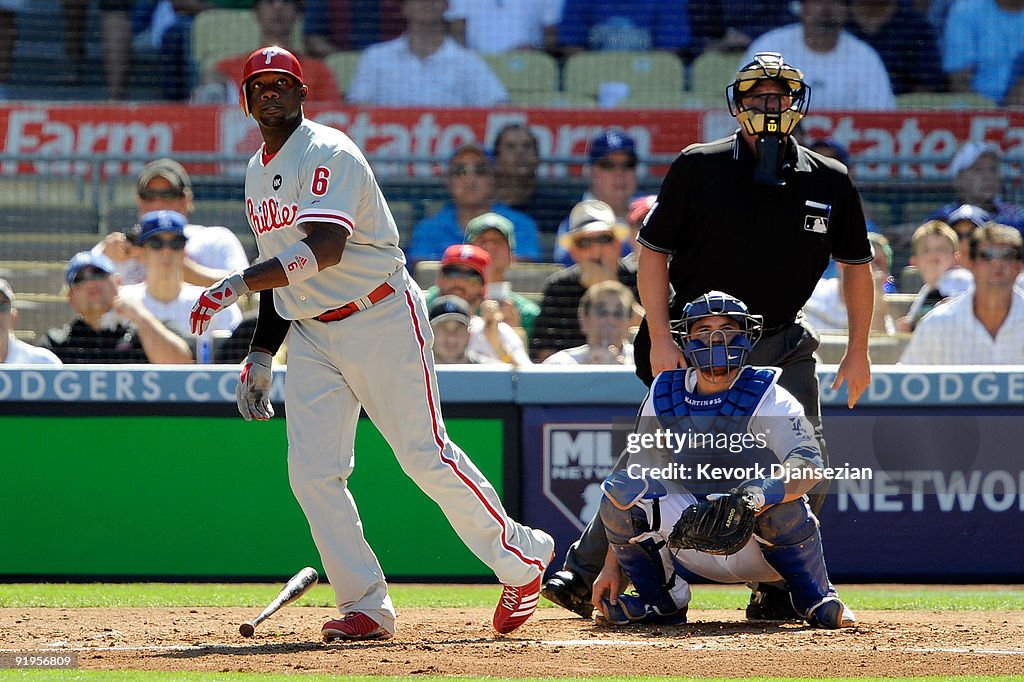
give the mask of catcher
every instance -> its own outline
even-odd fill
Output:
[[[765,582],[788,586],[795,609],[813,626],[833,629],[855,625],[855,615],[841,602],[827,575],[817,517],[810,511],[805,495],[821,478],[822,460],[813,429],[796,399],[776,383],[780,369],[745,365],[746,358],[761,334],[761,316],[750,315],[744,302],[719,291],[710,291],[684,306],[682,318],[672,324],[673,336],[682,349],[689,368],[663,372],[656,377],[642,405],[635,432],[627,439],[628,465],[605,479],[600,513],[610,543],[604,566],[593,588],[596,622],[609,625],[639,623],[684,624],[691,595],[689,580],[695,577],[722,583]],[[635,594],[621,593],[631,581]]]

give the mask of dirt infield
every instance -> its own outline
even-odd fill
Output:
[[[860,626],[842,631],[821,631],[798,625],[758,625],[743,622],[741,610],[691,612],[689,625],[674,627],[601,628],[560,609],[544,608],[513,636],[497,637],[489,628],[490,609],[400,609],[399,631],[393,641],[324,646],[318,642],[319,626],[335,613],[331,608],[290,606],[259,627],[253,640],[238,636],[238,624],[253,615],[253,609],[225,608],[82,609],[0,608],[0,651],[79,651],[81,668],[191,671],[303,672],[399,676],[419,674],[504,677],[610,675],[638,674],[707,677],[781,675],[819,677],[845,675],[884,676],[1024,674],[1024,612],[859,611]]]

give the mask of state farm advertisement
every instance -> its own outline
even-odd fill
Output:
[[[687,145],[730,134],[736,123],[725,110],[644,111],[624,110],[503,109],[398,109],[308,106],[308,117],[346,131],[371,159],[380,176],[435,176],[451,152],[464,142],[477,141],[489,145],[500,128],[513,121],[529,124],[539,138],[544,175],[553,177],[579,174],[588,139],[605,126],[619,126],[634,135],[643,164],[641,173],[660,175],[677,152]],[[104,159],[99,167],[104,176],[136,173],[142,161],[160,155],[178,156],[196,174],[244,175],[244,162],[261,144],[256,124],[236,107],[174,105],[72,105],[32,103],[0,107],[0,151],[7,159],[0,164],[1,174],[90,175],[93,171],[89,160]],[[1024,158],[1024,111],[981,110],[931,112],[923,111],[810,114],[802,123],[803,137],[832,137],[849,148],[859,179],[941,180],[948,177],[948,160],[961,144],[970,138],[998,143],[1010,164],[1008,175],[1020,175],[1019,161]]]

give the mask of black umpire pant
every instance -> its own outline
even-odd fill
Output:
[[[771,330],[755,344],[748,359],[749,364],[761,366],[774,366],[782,369],[778,383],[792,394],[804,408],[807,416],[815,428],[815,434],[827,467],[828,456],[821,427],[818,381],[816,373],[817,360],[814,354],[819,345],[819,339],[811,329],[796,322]],[[604,563],[608,545],[605,529],[599,515],[595,515],[579,539],[568,549],[563,568],[570,570],[589,586],[593,584]],[[637,376],[649,387],[653,380],[650,364],[650,338],[645,318],[634,342],[634,354]],[[826,478],[809,493],[810,508],[816,515],[824,501],[829,482]],[[628,454],[624,451],[614,466],[616,470],[627,467]]]

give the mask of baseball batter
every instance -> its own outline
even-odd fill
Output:
[[[747,366],[746,361],[763,328],[760,316],[750,315],[744,303],[727,294],[712,290],[686,305],[673,331],[690,369],[665,370],[656,377],[643,404],[636,436],[657,436],[684,445],[639,447],[653,438],[627,438],[628,466],[613,473],[601,486],[605,494],[600,511],[609,542],[605,564],[592,589],[597,622],[619,626],[638,622],[672,624],[685,623],[690,594],[689,581],[695,577],[725,583],[785,581],[797,612],[812,626],[827,628],[849,627],[857,622],[852,612],[841,602],[827,575],[818,522],[807,503],[806,494],[814,485],[823,462],[813,428],[796,398],[778,384],[779,368]],[[633,584],[636,595],[620,594],[626,579]]]
[[[237,386],[238,407],[244,419],[270,419],[271,358],[288,336],[288,371],[286,390],[289,477],[293,491],[306,516],[342,616],[322,626],[324,641],[391,638],[395,630],[395,612],[379,562],[364,538],[360,518],[346,482],[354,467],[354,438],[362,407],[393,449],[404,471],[440,506],[461,539],[505,585],[492,622],[498,633],[509,633],[525,623],[537,606],[541,576],[553,553],[554,541],[545,532],[520,525],[507,515],[495,490],[459,447],[449,440],[442,417],[431,347],[433,339],[422,292],[407,274],[396,225],[366,158],[346,134],[303,118],[303,102],[308,92],[298,60],[286,50],[273,46],[255,50],[245,63],[240,94],[241,105],[257,122],[265,142],[248,163],[245,186],[246,210],[259,247],[260,262],[211,286],[201,295],[192,312],[193,331],[203,333],[213,315],[249,291],[274,290],[261,298],[257,328]]]

